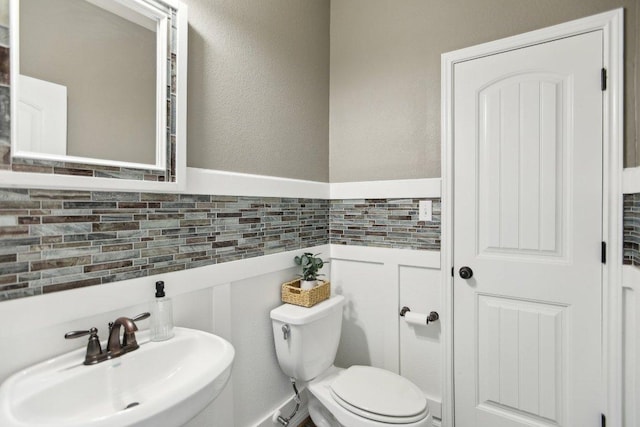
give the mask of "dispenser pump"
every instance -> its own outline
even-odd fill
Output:
[[[151,303],[150,310],[152,314],[150,321],[150,335],[151,341],[163,341],[169,339],[174,336],[173,327],[173,317],[172,302],[170,298],[166,297],[165,290],[164,291],[165,285],[163,281],[158,281],[154,284],[156,289],[155,298]]]
[[[164,286],[165,286],[163,281],[157,281],[155,285],[156,289],[156,293],[155,296],[156,298],[160,298],[165,297]]]

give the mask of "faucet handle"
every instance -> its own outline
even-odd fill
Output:
[[[97,363],[103,359],[103,354],[100,342],[97,333],[98,329],[94,327],[90,329],[85,331],[72,331],[65,334],[65,339],[72,339],[88,335],[90,335],[87,345],[84,364],[89,365]]]
[[[82,331],[74,331],[68,332],[64,335],[65,339],[72,339],[77,338],[88,335],[92,335],[91,336],[90,338],[97,337],[98,328],[92,327],[91,329]]]
[[[148,312],[144,312],[144,313],[139,314],[132,318],[131,320],[135,322],[149,318],[152,315]]]

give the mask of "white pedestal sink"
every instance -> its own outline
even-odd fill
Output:
[[[137,334],[140,348],[121,357],[89,366],[83,365],[84,349],[74,351],[38,364],[14,374],[0,386],[0,427],[72,427],[129,426],[174,427],[181,426],[203,409],[221,392],[230,376],[234,352],[232,345],[218,336],[193,329],[175,328],[175,338],[162,342],[149,342],[147,330]]]

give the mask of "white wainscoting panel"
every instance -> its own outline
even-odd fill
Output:
[[[183,427],[218,427],[234,425],[234,409],[233,401],[234,391],[233,368],[232,371],[232,376],[223,390],[213,402],[193,419]],[[212,288],[213,307],[212,320],[213,324],[211,330],[216,334],[231,342],[232,340],[231,331],[232,317],[229,308],[231,304],[231,283],[226,283]]]
[[[400,373],[411,380],[422,389],[429,400],[432,415],[436,418],[441,418],[440,404],[442,393],[441,333],[442,329],[440,321],[423,326],[412,325],[400,320],[399,331]],[[440,269],[399,265],[400,307],[406,306],[410,308],[412,312],[429,314],[432,310],[442,314],[441,295],[441,274]]]
[[[293,393],[289,378],[281,371],[276,357],[270,313],[272,309],[282,304],[280,297],[280,284],[294,279],[300,268],[294,267],[289,269],[238,281],[232,284],[230,307],[232,321],[231,328],[231,341],[236,350],[236,355],[232,377],[234,394],[233,398],[234,414],[234,425],[243,426],[253,426],[259,424],[263,418],[270,417],[274,409],[280,405],[285,397],[290,397]]]
[[[363,364],[383,368],[400,374],[411,380],[423,390],[429,402],[432,414],[439,419],[441,415],[441,361],[440,324],[419,327],[407,325],[398,314],[403,304],[418,312],[440,311],[440,252],[336,245],[331,245],[331,270],[332,292],[346,296],[346,307],[344,313],[341,341],[336,360],[336,366],[346,367],[356,364]]]
[[[398,372],[398,363],[395,351],[390,354],[386,354],[390,348],[396,351],[396,347],[388,347],[386,343],[396,340],[397,333],[390,325],[395,324],[395,306],[392,302],[397,299],[392,287],[388,286],[390,279],[389,272],[382,263],[368,262],[332,258],[332,293],[344,295],[346,299],[343,315],[342,332],[338,353],[335,364],[344,368],[353,365],[369,365],[383,368]]]
[[[634,427],[640,425],[640,328],[638,328],[640,301],[640,268],[633,266],[623,266],[623,302],[623,376],[623,427]]]

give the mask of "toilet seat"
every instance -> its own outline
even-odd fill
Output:
[[[317,399],[332,415],[336,419],[340,426],[351,427],[432,427],[432,418],[429,409],[428,404],[423,418],[415,422],[406,422],[398,417],[388,419],[393,422],[389,422],[377,421],[370,418],[373,415],[368,411],[361,416],[341,405],[331,392],[331,386],[346,370],[332,366],[308,383],[308,389],[310,393],[309,400]],[[330,421],[328,425],[334,426]]]
[[[336,402],[345,409],[359,416],[379,422],[391,424],[408,424],[420,421],[428,415],[428,407],[426,399],[420,389],[408,380],[396,374],[382,369],[366,366],[352,366],[341,373],[331,384],[329,388],[331,395]]]
[[[351,405],[332,393],[332,396],[337,403],[345,409],[354,414],[367,419],[387,424],[407,424],[417,422],[423,420],[428,415],[428,411],[426,408],[420,413],[411,417],[400,417],[386,416],[384,415],[366,411]]]

